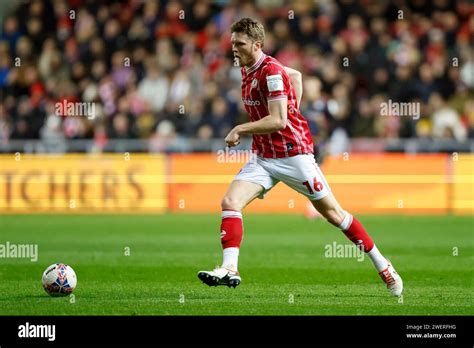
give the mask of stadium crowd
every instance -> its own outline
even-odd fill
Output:
[[[166,140],[194,137],[204,140],[224,136],[236,124],[246,120],[240,93],[241,70],[232,63],[229,27],[233,21],[242,17],[254,17],[262,21],[266,29],[264,52],[274,56],[284,64],[303,72],[304,92],[301,108],[318,143],[331,138],[449,138],[461,141],[474,136],[474,7],[467,0],[415,0],[411,1],[355,0],[286,1],[282,0],[235,1],[182,0],[155,1],[33,0],[19,3],[4,16],[0,36],[0,143],[13,139],[94,139],[99,146],[109,139],[149,138],[157,140],[157,150],[166,148]],[[94,118],[58,115],[55,104],[64,100],[71,102],[92,102],[96,105]],[[419,115],[381,115],[381,104],[389,102],[417,102],[421,106]]]

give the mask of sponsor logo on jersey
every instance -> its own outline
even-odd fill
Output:
[[[244,105],[253,106],[257,106],[261,105],[260,101],[258,100],[254,101],[254,100],[247,99],[243,99],[243,101]]]

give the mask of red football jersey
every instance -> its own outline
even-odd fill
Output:
[[[244,67],[241,69],[242,75],[242,99],[251,121],[256,121],[269,115],[268,105],[268,101],[282,99],[287,99],[287,126],[282,130],[269,134],[253,135],[253,141],[252,148],[260,157],[275,158],[290,157],[300,154],[313,153],[313,143],[307,122],[299,110],[297,98],[289,77],[282,64],[272,57],[263,53],[257,62],[250,68]]]

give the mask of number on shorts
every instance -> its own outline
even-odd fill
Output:
[[[323,184],[322,182],[318,182],[316,177],[314,177],[313,187],[313,188],[311,186],[308,181],[303,182],[303,183],[306,187],[308,190],[310,194],[314,194],[314,193],[313,189],[317,192],[320,192],[323,188]]]

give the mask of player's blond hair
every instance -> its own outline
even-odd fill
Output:
[[[235,32],[240,33],[244,33],[248,35],[252,42],[260,41],[263,48],[265,37],[265,31],[263,25],[258,21],[251,18],[242,18],[231,25],[230,29],[232,34]]]

